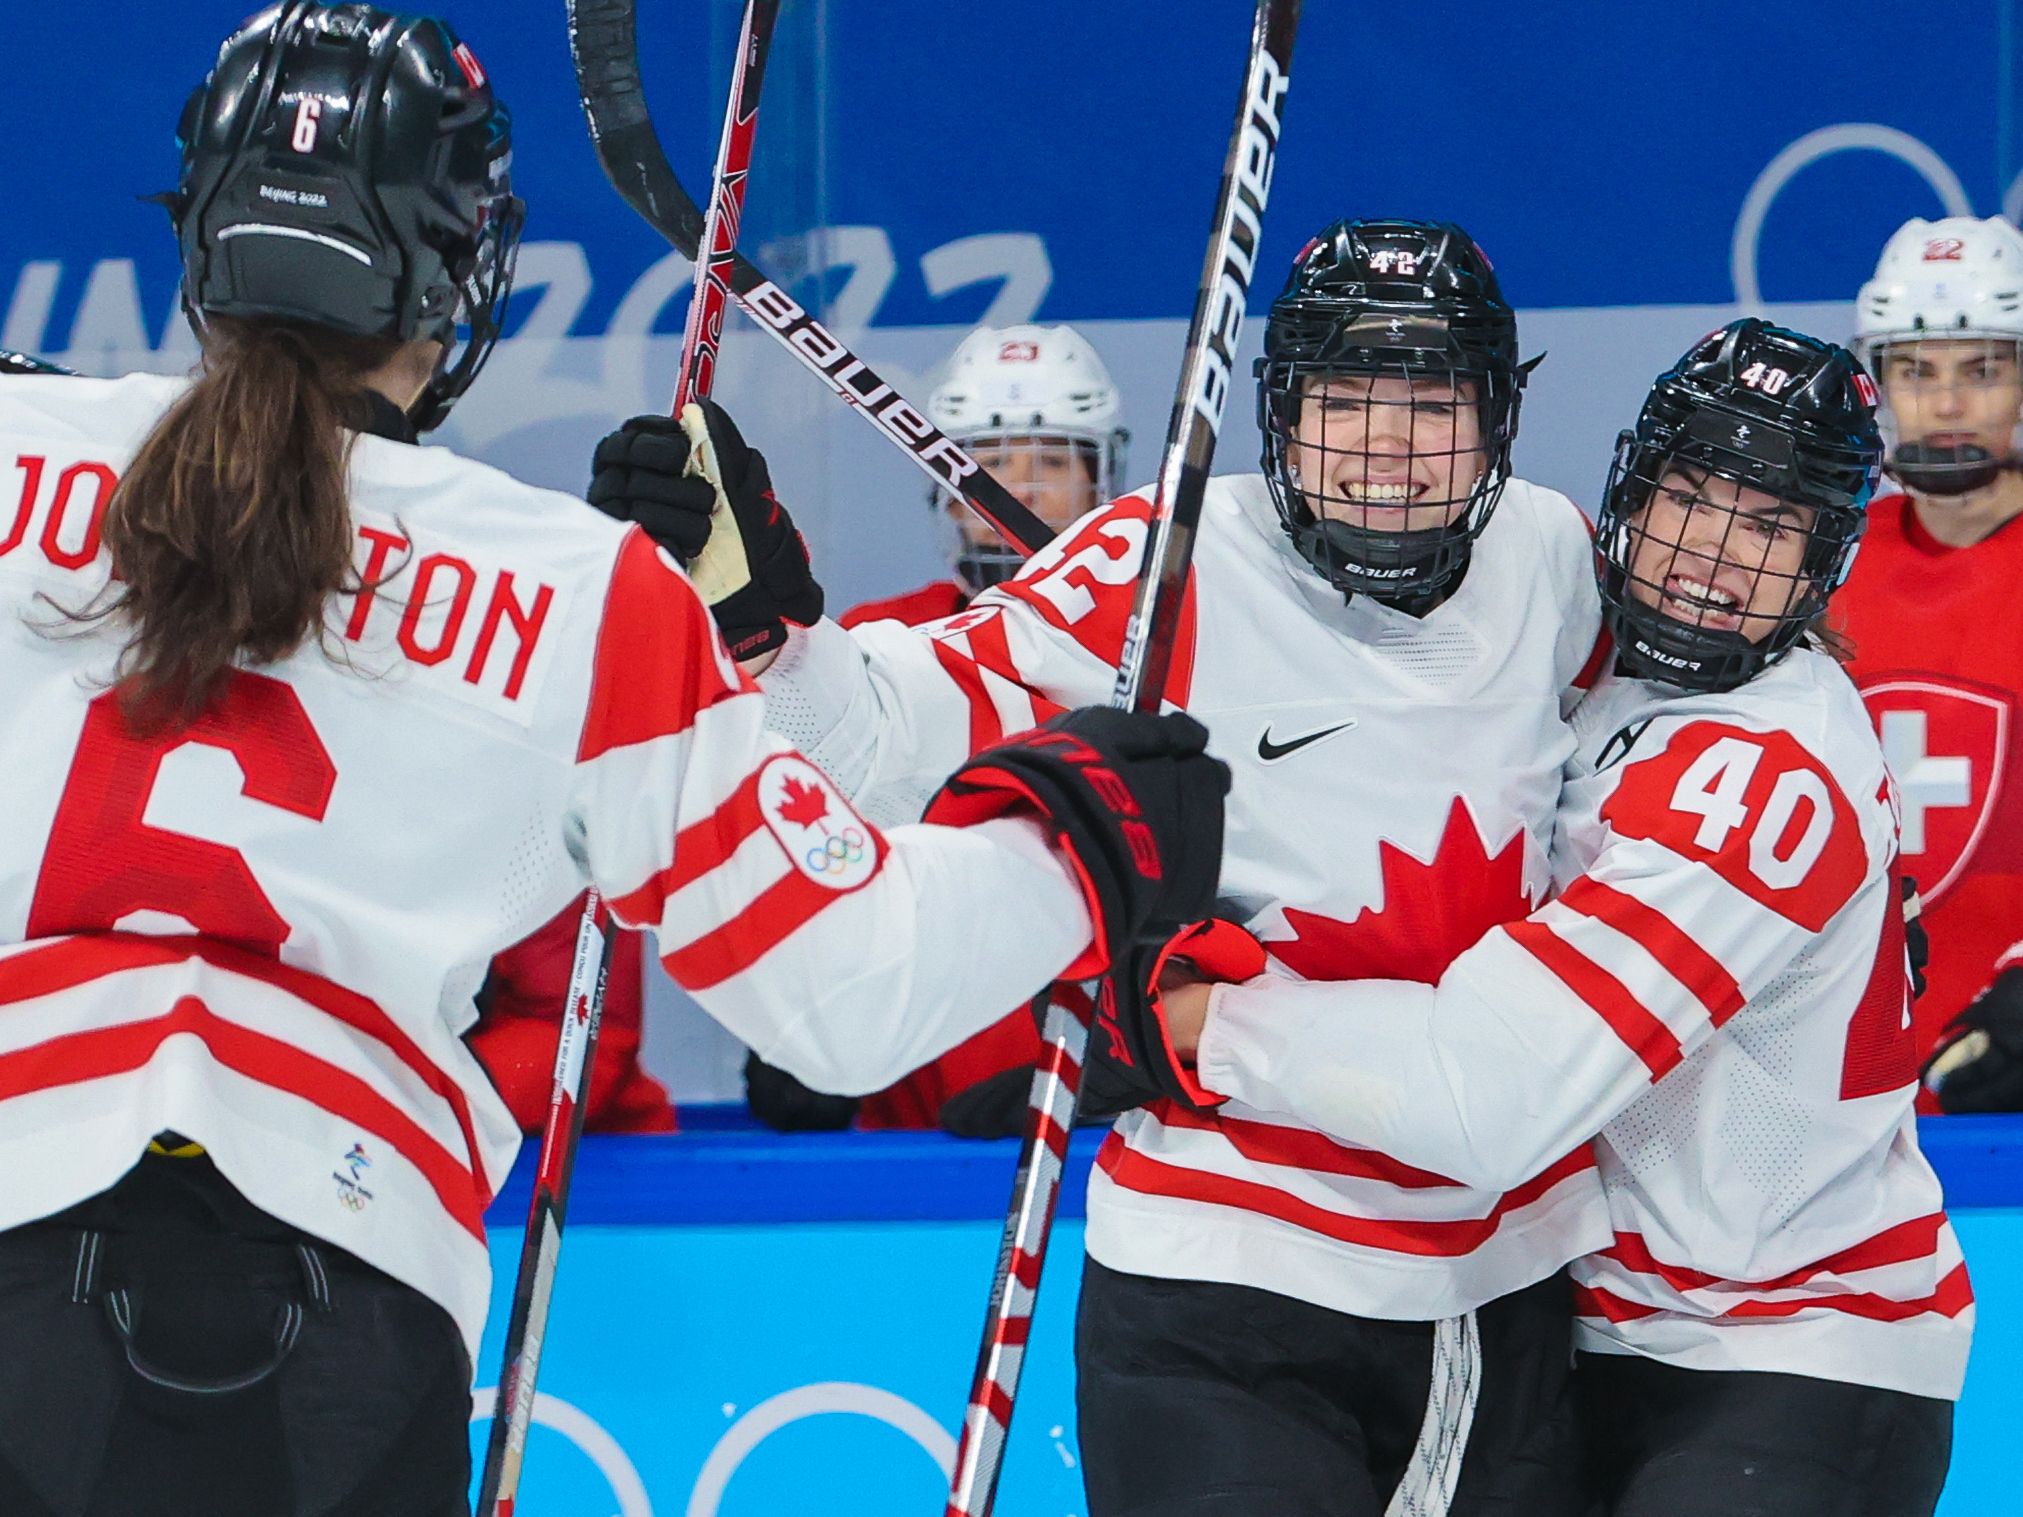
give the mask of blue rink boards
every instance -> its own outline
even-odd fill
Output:
[[[940,1512],[1013,1164],[1013,1147],[902,1133],[785,1138],[730,1127],[670,1137],[589,1139],[581,1162],[542,1377],[542,1420],[533,1437],[521,1507],[546,1517],[925,1517]],[[2023,1402],[2023,1118],[1927,1121],[1924,1142],[1943,1174],[1980,1303],[1977,1337],[1942,1517],[1987,1517],[2015,1510],[2014,1433]],[[1070,1353],[1086,1176],[1098,1134],[1078,1134],[998,1508],[1007,1517],[1084,1517],[1074,1430]],[[494,1310],[477,1379],[482,1403],[493,1384],[525,1207],[529,1152],[493,1213]]]

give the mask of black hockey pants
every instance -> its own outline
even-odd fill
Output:
[[[1695,1371],[1634,1356],[1582,1353],[1574,1376],[1576,1402],[1592,1475],[1607,1517],[1931,1517],[1950,1462],[1953,1404],[1888,1390],[1778,1373]]]
[[[470,1367],[459,1332],[440,1306],[346,1253],[259,1214],[202,1159],[150,1157],[109,1192],[45,1221],[0,1234],[0,1514],[25,1517],[468,1517]]]
[[[1360,1319],[1256,1288],[1126,1275],[1088,1260],[1077,1325],[1078,1415],[1089,1517],[1381,1517],[1415,1462],[1438,1364],[1445,1379],[1448,1355],[1436,1352],[1434,1324]],[[1450,1508],[1453,1517],[1582,1517],[1568,1386],[1571,1306],[1565,1278],[1558,1276],[1480,1309],[1472,1416]]]

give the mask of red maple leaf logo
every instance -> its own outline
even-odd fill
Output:
[[[1526,916],[1533,905],[1523,881],[1524,835],[1521,830],[1493,860],[1464,802],[1455,799],[1432,862],[1423,862],[1389,842],[1379,842],[1382,889],[1379,906],[1366,908],[1348,923],[1289,907],[1284,913],[1295,937],[1265,945],[1280,961],[1310,980],[1389,978],[1434,984],[1450,962],[1494,926]]]
[[[779,807],[779,814],[783,820],[802,827],[819,825],[828,812],[828,799],[822,788],[816,785],[805,784],[790,774],[785,778],[783,786],[784,798]]]

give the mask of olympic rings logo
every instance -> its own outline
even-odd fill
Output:
[[[1935,192],[1947,216],[1973,216],[1972,203],[1955,171],[1927,144],[1902,130],[1874,123],[1841,123],[1816,129],[1786,146],[1763,169],[1743,200],[1731,237],[1731,276],[1737,305],[1744,309],[1759,309],[1763,304],[1758,275],[1759,246],[1764,221],[1778,195],[1797,174],[1823,158],[1850,151],[1876,151],[1909,167]],[[2023,212],[2023,173],[2007,186],[2000,212],[2013,223]]]
[[[785,1428],[813,1417],[841,1414],[865,1418],[898,1431],[924,1452],[938,1470],[943,1485],[952,1478],[957,1451],[956,1439],[917,1404],[881,1388],[853,1382],[819,1382],[779,1393],[747,1411],[723,1434],[704,1461],[686,1502],[685,1517],[717,1517],[732,1479],[761,1444]],[[643,1478],[615,1438],[584,1410],[547,1393],[536,1393],[532,1422],[565,1438],[594,1464],[617,1502],[617,1517],[654,1517],[654,1506]],[[488,1420],[495,1412],[497,1388],[480,1387],[473,1392],[472,1423]]]
[[[847,827],[839,834],[829,836],[820,844],[807,850],[804,858],[809,870],[820,873],[841,873],[864,860],[867,843],[864,833],[855,827]]]

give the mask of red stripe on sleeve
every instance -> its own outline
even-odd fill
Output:
[[[576,760],[583,763],[613,749],[685,731],[699,711],[728,695],[754,689],[723,651],[708,612],[686,579],[636,525],[626,533],[615,563],[597,639],[590,697]]]
[[[1529,952],[1585,1003],[1648,1068],[1653,1083],[1680,1063],[1684,1053],[1678,1038],[1615,977],[1564,941],[1545,924],[1527,920],[1504,928],[1512,941]]]
[[[811,882],[790,865],[788,874],[756,895],[750,904],[719,927],[683,947],[663,955],[663,964],[676,981],[691,992],[706,990],[747,969],[827,907],[842,898],[842,893]]]
[[[978,666],[960,652],[938,639],[931,644],[935,656],[943,671],[958,688],[968,708],[969,720],[968,738],[969,750],[973,753],[993,745],[1005,736],[996,709],[985,687],[984,678]]]
[[[738,847],[764,824],[757,799],[759,774],[754,770],[714,812],[676,833],[671,863],[634,890],[609,902],[613,912],[627,927],[658,926],[668,897],[728,860]]]
[[[1718,1029],[1744,1004],[1743,992],[1718,961],[1666,916],[1648,904],[1596,880],[1585,877],[1575,882],[1558,900],[1564,907],[1603,922],[1635,940],[1701,1003]]]

